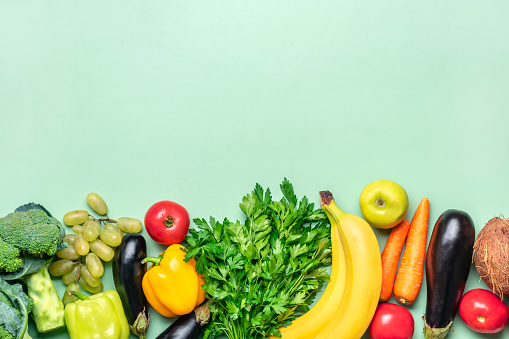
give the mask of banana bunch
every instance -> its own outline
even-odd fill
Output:
[[[331,223],[332,263],[330,280],[322,296],[311,310],[294,321],[289,327],[279,329],[283,339],[359,339],[368,328],[377,306],[381,289],[382,279],[381,257],[377,240],[373,231],[365,220],[357,216],[345,213],[338,208],[331,193],[324,190],[321,194],[321,205]]]

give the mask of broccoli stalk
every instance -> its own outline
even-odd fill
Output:
[[[38,272],[26,276],[25,281],[28,288],[28,296],[34,300],[34,307],[31,313],[36,325],[38,332],[44,333],[56,329],[60,328],[65,326],[64,317],[64,306],[53,283],[48,270],[51,260],[48,260]]]

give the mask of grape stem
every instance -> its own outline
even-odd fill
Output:
[[[110,219],[106,213],[105,217],[107,218],[101,218],[97,219],[93,216],[89,214],[89,217],[92,217],[94,221],[100,223],[98,224],[104,223],[102,224],[106,224],[106,222],[117,223],[117,221],[113,219]]]
[[[75,263],[77,267],[77,276],[75,282],[75,284],[77,284],[81,275],[81,267],[83,266],[81,261],[79,260],[83,260],[83,257],[82,257],[75,262]]]

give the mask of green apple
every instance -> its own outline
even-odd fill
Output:
[[[407,193],[399,184],[389,180],[378,180],[369,184],[362,190],[359,201],[361,212],[366,221],[375,227],[385,229],[394,227],[404,219],[408,210],[409,204]]]

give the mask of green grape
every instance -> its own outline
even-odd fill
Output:
[[[66,213],[63,218],[65,224],[71,226],[82,224],[86,221],[88,220],[89,216],[88,211],[84,210],[77,210]]]
[[[79,256],[84,256],[88,254],[90,249],[88,240],[86,241],[83,234],[78,234],[75,239],[74,246],[76,250],[77,254],[81,255]]]
[[[73,245],[75,240],[76,236],[75,234],[66,234],[62,240],[62,242],[66,242],[69,246]]]
[[[56,252],[56,254],[59,258],[73,260],[77,260],[80,256],[77,252],[74,245],[70,245],[72,246],[68,246],[68,247]]]
[[[80,292],[80,288],[78,284],[76,283],[72,283],[68,285],[64,292],[62,299],[64,306],[70,303],[72,303],[78,300],[78,298],[70,293],[73,292]]]
[[[89,205],[94,211],[101,215],[105,215],[108,211],[108,208],[103,198],[96,193],[89,193],[86,198]]]
[[[90,242],[90,241],[94,241],[98,236],[100,232],[101,228],[99,223],[94,221],[93,221],[89,223],[85,223],[84,227],[84,231],[83,233],[86,240]]]
[[[101,282],[102,281],[98,278],[94,278],[91,274],[86,265],[85,265],[81,267],[80,272],[81,276],[86,282],[86,283],[92,287],[97,287]]]
[[[76,282],[78,278],[79,274],[79,270],[77,266],[77,264],[71,271],[67,273],[62,276],[62,282],[66,285],[68,285]]]
[[[75,225],[72,227],[72,231],[76,234],[83,234],[84,232],[84,227],[80,225]]]
[[[100,240],[98,239],[97,239],[90,243],[90,250],[95,254],[101,259],[106,262],[108,262],[112,260],[114,255],[114,250],[109,246]]]
[[[103,291],[103,285],[101,281],[98,286],[94,287],[90,286],[83,278],[84,277],[80,277],[78,281],[79,285],[86,291],[93,294],[99,293]]]
[[[94,222],[95,222],[95,219],[93,218],[89,218],[88,220],[84,222],[83,227],[86,227],[89,223]]]
[[[66,259],[61,259],[52,263],[49,268],[49,273],[54,276],[60,276],[64,274],[69,273],[75,266],[74,262],[70,260]]]
[[[122,240],[123,234],[117,227],[111,224],[109,224],[104,226],[102,230],[100,232],[100,239],[109,246],[114,247],[115,247],[119,246]]]
[[[121,230],[127,233],[138,233],[142,231],[143,226],[140,220],[133,218],[126,217],[122,217],[117,219],[117,227]]]
[[[87,266],[90,273],[94,278],[100,278],[104,273],[104,267],[100,259],[97,255],[93,253],[89,253],[86,257],[86,266]]]

